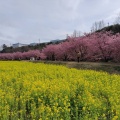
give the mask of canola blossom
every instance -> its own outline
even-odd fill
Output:
[[[0,64],[0,120],[119,120],[120,118],[120,75],[111,75],[107,73],[103,72],[98,72],[90,70],[82,70],[70,69],[60,65],[55,65],[39,63],[24,62],[10,61],[1,61]]]

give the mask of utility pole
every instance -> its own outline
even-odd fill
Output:
[[[69,37],[67,33],[66,35],[66,39]]]
[[[39,40],[39,45],[40,43],[40,38]]]

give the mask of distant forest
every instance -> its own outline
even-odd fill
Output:
[[[26,52],[30,50],[41,50],[48,45],[53,44],[59,44],[59,43],[64,41],[65,40],[61,40],[59,41],[54,43],[50,42],[46,43],[40,43],[33,46],[31,45],[25,46],[14,48],[11,46],[12,47],[7,47],[4,43],[3,48],[3,49],[0,53],[8,53],[21,52]]]

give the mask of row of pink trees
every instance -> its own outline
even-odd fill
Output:
[[[85,36],[77,37],[68,37],[66,42],[61,43],[56,45],[49,45],[42,50],[42,54],[43,52],[46,56],[48,60],[76,60],[77,58],[77,52],[80,52],[80,60],[83,61],[103,61],[107,62],[111,60],[112,61],[116,62],[120,62],[120,35],[119,33],[114,35],[110,32],[95,32],[97,33],[87,34],[83,35]]]
[[[22,52],[8,53],[1,53],[0,56],[0,60],[30,60],[31,57],[34,57],[36,59],[46,59],[46,56],[38,50],[31,50],[27,52],[23,52],[22,54]]]
[[[101,31],[103,32],[97,32],[89,34],[85,34],[84,36],[78,37],[68,37],[66,41],[59,44],[53,44],[49,45],[42,49],[42,51],[37,50],[33,50],[26,52],[20,53],[22,52],[10,53],[1,53],[0,55],[0,59],[5,60],[17,60],[21,59],[24,60],[29,59],[32,57],[36,58],[37,59],[41,59],[46,60],[44,59],[51,60],[56,60],[71,61],[75,61],[77,58],[77,54],[79,51],[80,55],[80,60],[83,61],[104,61],[106,62],[111,61],[116,62],[120,62],[120,35],[119,33],[115,34],[115,35],[110,32],[105,32]]]

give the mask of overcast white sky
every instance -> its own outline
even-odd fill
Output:
[[[74,30],[77,30],[83,32],[89,32],[93,23],[96,21],[104,20],[104,21],[107,25],[108,21],[111,25],[113,23],[116,17],[120,11],[120,0],[0,0],[0,44],[4,44],[2,43],[8,44],[12,43],[11,44],[19,42],[22,43],[33,43],[33,42],[37,43],[40,38],[40,42],[44,42],[57,39],[61,39],[66,37],[66,34],[72,34]]]

